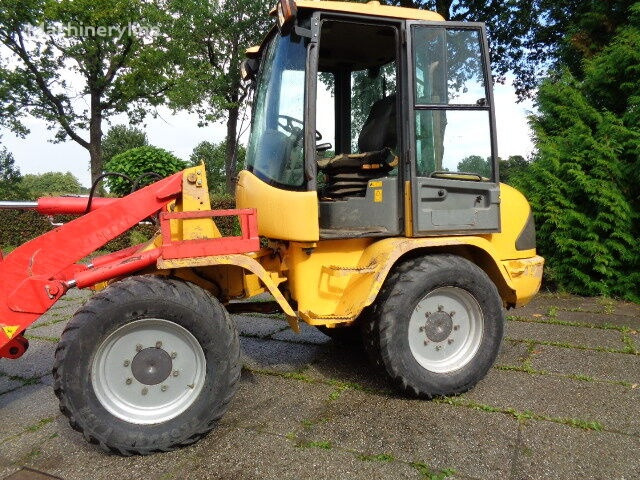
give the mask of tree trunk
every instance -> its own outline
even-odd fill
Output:
[[[102,139],[102,132],[101,128],[102,116],[102,111],[100,107],[101,99],[99,93],[91,93],[91,103],[90,107],[91,113],[89,127],[89,147],[90,159],[91,179],[92,183],[103,173],[102,157],[102,149],[101,145]],[[101,185],[96,193],[103,194],[104,189]]]
[[[233,194],[235,189],[235,178],[237,171],[237,127],[239,115],[239,108],[236,102],[235,106],[228,109],[226,142],[225,161],[226,186],[228,193]]]

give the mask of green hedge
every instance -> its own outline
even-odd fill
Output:
[[[5,252],[53,229],[48,219],[34,211],[0,210],[0,248]],[[158,230],[157,226],[144,224],[136,226],[105,245],[100,251],[114,252],[149,239]],[[222,217],[217,223],[223,235],[238,234],[237,222],[230,218]],[[213,209],[227,209],[234,208],[234,198],[226,196],[214,196],[211,201]],[[67,222],[73,220],[74,216],[56,216],[55,222]]]

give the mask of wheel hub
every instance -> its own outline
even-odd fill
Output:
[[[131,363],[131,370],[134,377],[137,381],[145,385],[155,385],[160,383],[167,379],[171,373],[173,364],[170,356],[166,351],[161,348],[149,347],[138,352],[133,359]]]
[[[438,311],[426,316],[426,320],[425,325],[420,329],[425,333],[428,340],[434,342],[441,342],[449,337],[449,336],[453,330],[453,321],[450,314],[443,311]]]

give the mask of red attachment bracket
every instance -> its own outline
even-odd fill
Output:
[[[161,257],[166,259],[186,258],[251,252],[259,250],[260,246],[257,223],[257,209],[230,209],[228,210],[212,210],[193,212],[161,212],[160,217],[163,242]],[[217,217],[223,216],[238,216],[241,229],[241,236],[224,237],[216,238],[187,240],[172,242],[171,238],[170,219],[187,219]]]

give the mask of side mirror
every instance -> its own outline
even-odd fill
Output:
[[[241,77],[243,81],[250,81],[254,80],[258,70],[259,66],[259,59],[246,59],[240,64],[240,69]]]
[[[289,33],[294,23],[297,13],[297,7],[294,0],[280,0],[277,6],[277,11],[278,27],[281,34],[285,36]]]

